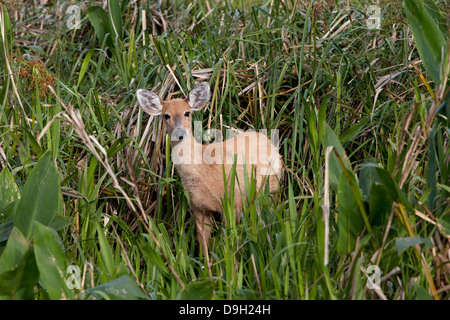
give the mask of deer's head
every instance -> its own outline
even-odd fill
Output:
[[[210,100],[210,88],[208,82],[202,82],[195,86],[191,91],[186,99],[175,99],[167,101],[163,101],[158,95],[150,91],[142,89],[137,89],[137,96],[140,107],[147,113],[154,116],[158,115],[162,115],[168,132],[171,136],[171,140],[179,142],[186,139],[192,132],[192,126],[191,113],[203,109]]]

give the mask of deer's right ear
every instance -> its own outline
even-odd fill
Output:
[[[138,89],[136,93],[139,104],[142,109],[149,114],[155,116],[161,114],[162,110],[162,104],[161,100],[158,95],[151,91],[142,89]]]
[[[201,82],[194,87],[189,94],[187,101],[189,105],[192,109],[192,111],[196,111],[200,110],[205,107],[208,102],[209,102],[211,94],[210,93],[210,87],[208,83],[209,82]]]

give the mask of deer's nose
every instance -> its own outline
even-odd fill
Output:
[[[187,137],[187,130],[182,127],[177,127],[173,132],[171,138],[174,141],[182,141],[186,139]]]

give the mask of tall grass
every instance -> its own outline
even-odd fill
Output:
[[[114,1],[80,4],[81,29],[68,29],[69,2],[59,1],[42,6],[31,2],[19,7],[14,0],[1,3],[0,162],[0,297],[18,299],[102,298],[155,299],[448,299],[450,271],[449,133],[447,108],[444,103],[448,89],[448,61],[441,62],[441,84],[423,66],[402,2],[381,2],[381,28],[371,30],[367,25],[369,1],[182,1],[146,2]],[[171,160],[169,140],[160,119],[146,116],[136,105],[135,91],[140,88],[152,89],[165,99],[184,97],[198,81],[209,81],[212,93],[211,104],[193,117],[207,129],[215,128],[223,133],[230,128],[243,130],[278,129],[286,174],[276,199],[263,190],[257,193],[251,176],[245,183],[247,200],[240,224],[234,223],[233,192],[223,199],[224,217],[216,223],[210,247],[210,267],[198,250],[189,197],[179,180]],[[448,29],[445,18],[448,1],[427,2],[427,8],[448,47]]]

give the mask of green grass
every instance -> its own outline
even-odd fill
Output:
[[[149,298],[154,299],[199,298],[218,299],[449,299],[450,270],[449,127],[437,109],[443,102],[448,85],[433,82],[421,62],[402,2],[381,2],[381,29],[369,29],[366,24],[368,1],[182,1],[172,0],[154,4],[111,1],[105,10],[86,2],[80,7],[81,29],[68,29],[67,1],[57,1],[40,8],[29,2],[14,14],[16,1],[0,1],[10,20],[3,14],[0,61],[0,192],[0,285],[0,298],[19,299]],[[207,129],[237,128],[242,130],[279,129],[280,149],[287,170],[276,201],[265,190],[257,195],[251,181],[239,181],[247,184],[247,201],[241,222],[235,225],[229,199],[223,199],[224,217],[217,224],[210,246],[211,268],[196,253],[195,224],[191,215],[188,194],[184,191],[171,160],[169,142],[159,118],[150,118],[138,108],[135,93],[138,88],[152,89],[165,99],[184,97],[201,80],[211,84],[211,104],[193,116]],[[448,33],[444,13],[448,0],[426,4],[448,43]],[[69,290],[66,284],[72,274],[65,269],[72,264],[80,269],[80,289]],[[369,279],[375,279],[372,265],[381,271],[380,291],[368,288]],[[58,172],[47,180],[49,188],[40,188],[46,172]],[[45,253],[46,246],[56,258],[53,268]],[[111,289],[128,288],[125,297]],[[28,219],[27,205],[38,213]],[[327,160],[327,146],[333,147]],[[54,199],[48,210],[47,199]],[[322,218],[328,212],[328,223]]]

